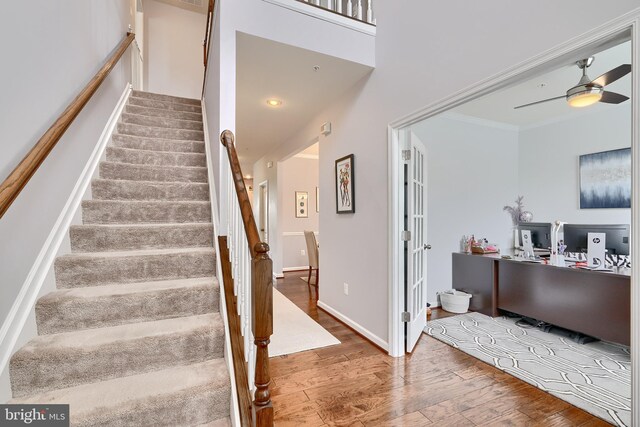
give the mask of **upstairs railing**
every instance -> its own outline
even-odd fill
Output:
[[[373,6],[373,0],[297,0],[304,3],[305,3],[331,11],[375,26],[376,22],[374,15]]]
[[[227,223],[227,243],[237,307],[237,314],[240,320],[240,329],[243,337],[244,359],[247,364],[248,382],[247,386],[254,394],[253,405],[252,424],[260,427],[273,426],[273,411],[269,388],[270,382],[268,344],[273,331],[273,289],[272,260],[268,257],[269,245],[261,242],[235,147],[234,134],[227,130],[220,135],[221,142],[226,148],[230,164],[228,180]],[[244,384],[237,384],[239,389]]]
[[[48,155],[103,82],[136,37],[134,33],[127,33],[115,50],[100,69],[45,133],[41,137],[17,166],[0,185],[0,219],[4,215]]]

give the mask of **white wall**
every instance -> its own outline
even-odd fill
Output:
[[[283,146],[299,144],[316,138],[321,123],[332,121],[333,133],[320,141],[320,188],[333,188],[333,161],[352,152],[356,157],[356,181],[357,212],[353,215],[339,215],[329,212],[321,217],[322,247],[320,263],[323,267],[322,302],[351,321],[383,344],[388,340],[388,260],[387,127],[390,122],[450,95],[486,78],[531,58],[637,7],[637,0],[623,0],[609,4],[604,10],[596,0],[540,1],[533,3],[494,0],[466,3],[463,11],[457,2],[419,2],[408,0],[376,3],[377,33],[375,44],[375,71],[312,120]],[[222,32],[221,94],[218,98],[221,106],[220,126],[234,129],[235,123],[235,50],[233,31],[237,30],[310,49],[325,43],[325,37],[317,37],[316,28],[320,24],[305,16],[303,21],[284,20],[282,15],[271,12],[277,7],[261,1],[240,1],[222,0],[223,24],[231,27]],[[335,195],[332,191],[322,191],[320,206],[330,206]],[[341,292],[345,281],[351,286],[348,297]],[[362,50],[345,43],[341,47],[347,51]],[[230,21],[225,21],[225,10],[230,11]],[[298,28],[298,22],[310,24]],[[598,9],[598,15],[587,12]],[[362,247],[373,248],[362,252]]]
[[[283,269],[308,266],[308,256],[300,254],[302,249],[306,252],[306,243],[303,232],[307,230],[317,232],[319,231],[319,214],[316,210],[316,189],[319,185],[318,181],[319,175],[319,159],[303,158],[294,156],[278,164],[280,169],[278,182],[280,198],[279,203],[280,207],[278,222],[279,226],[278,230],[280,234],[282,245],[282,265]],[[308,218],[296,218],[295,213],[296,208],[295,201],[295,191],[304,191],[308,193]]]
[[[202,42],[204,38],[206,23],[206,15],[190,11],[152,0],[144,0],[145,60],[145,90],[152,92],[197,99],[201,98],[203,73],[204,71]]]
[[[2,45],[3,65],[0,69],[0,81],[4,82],[0,104],[0,126],[3,142],[0,148],[0,179],[4,179],[94,74],[126,34],[128,24],[134,24],[129,0],[105,2],[101,0],[70,0],[63,2],[40,1],[12,2],[4,5],[0,20],[0,38]],[[34,262],[71,192],[110,115],[130,78],[130,54],[125,54],[112,72],[56,146],[0,222],[0,322],[4,322]],[[0,402],[6,402],[8,390],[4,376],[0,386]]]
[[[452,252],[459,252],[461,236],[474,234],[477,238],[486,237],[491,243],[497,243],[503,250],[512,246],[511,218],[501,209],[517,196],[518,188],[518,128],[506,129],[500,126],[485,125],[450,118],[445,115],[428,119],[412,127],[412,131],[424,144],[427,150],[427,239],[432,248],[427,255],[427,279],[428,301],[434,304],[437,300],[436,292],[452,288]]]
[[[352,153],[356,156],[355,180],[356,184],[357,212],[353,215],[340,215],[330,212],[320,218],[322,233],[322,249],[319,260],[323,268],[321,302],[351,321],[383,345],[388,340],[388,220],[387,167],[388,163],[387,126],[393,121],[545,51],[637,7],[635,0],[619,1],[597,14],[579,13],[576,20],[576,11],[599,7],[595,0],[555,2],[550,0],[528,3],[494,0],[465,4],[464,14],[456,2],[425,3],[406,0],[392,2],[377,2],[376,68],[371,75],[322,112],[289,141],[292,145],[297,141],[312,140],[323,122],[332,121],[333,133],[320,142],[320,188],[333,188],[333,160]],[[330,205],[335,195],[331,190],[321,193],[320,206]],[[350,284],[349,296],[343,294],[343,282]],[[362,252],[362,247],[375,248]]]
[[[543,222],[551,222],[559,219],[567,222],[589,224],[614,223],[631,224],[631,209],[579,209],[579,155],[631,147],[631,103],[627,102],[603,111],[592,111],[576,118],[527,129],[521,130],[519,138],[520,153],[519,158],[519,194],[523,195],[526,209],[534,213],[534,221]]]
[[[236,33],[241,32],[371,66],[375,66],[375,37],[349,28],[345,26],[323,20],[262,0],[220,0],[215,3],[219,9],[216,20],[212,49],[213,54],[209,58],[209,68],[206,81],[205,102],[208,106],[208,128],[212,137],[214,162],[219,164],[221,177],[216,187],[221,205],[226,201],[226,186],[228,162],[226,154],[218,148],[216,135],[227,128],[235,133],[236,107]],[[277,162],[296,150],[287,150],[283,153],[271,153],[272,160]],[[221,209],[220,228],[222,234],[226,233],[225,209]],[[307,146],[310,139],[297,141],[301,148]],[[348,22],[348,17],[342,20]]]

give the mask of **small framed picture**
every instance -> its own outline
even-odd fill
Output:
[[[355,197],[354,174],[354,155],[352,154],[335,161],[336,198],[336,211],[338,214],[349,213],[355,213]]]
[[[308,218],[308,192],[297,191],[295,192],[296,214],[296,218]]]
[[[316,187],[316,212],[319,213],[319,187]]]

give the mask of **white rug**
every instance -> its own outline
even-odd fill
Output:
[[[523,328],[516,325],[516,319],[503,317],[492,318],[477,312],[429,321],[425,332],[434,337],[580,408],[617,426],[631,426],[631,367],[629,347],[603,342],[595,342],[587,344],[578,344],[567,338],[533,328]]]
[[[337,339],[278,291],[273,288],[273,325],[274,329],[269,346],[269,353],[271,357],[294,353],[339,344],[341,342]]]

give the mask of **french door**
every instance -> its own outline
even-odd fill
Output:
[[[426,150],[422,142],[412,135],[404,152],[405,164],[405,228],[405,280],[405,314],[406,352],[412,352],[426,325],[427,293],[427,265],[426,252],[430,247],[427,242],[427,222],[426,183],[427,179],[426,168]]]

